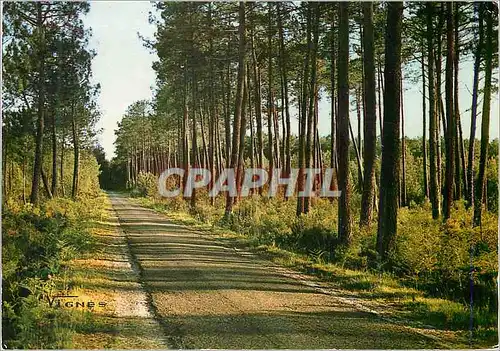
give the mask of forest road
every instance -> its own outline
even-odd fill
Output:
[[[135,204],[123,195],[111,193],[110,198],[126,237],[135,267],[140,273],[141,282],[148,296],[151,311],[162,327],[170,348],[209,348],[242,349],[291,348],[295,349],[370,348],[402,349],[413,348],[437,348],[434,341],[399,325],[390,323],[374,315],[360,311],[337,300],[334,296],[323,294],[295,279],[282,275],[274,269],[272,263],[252,255],[243,255],[232,248],[225,247],[214,239],[205,237],[190,228],[173,223],[160,214]]]

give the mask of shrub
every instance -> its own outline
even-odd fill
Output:
[[[158,193],[158,177],[151,173],[144,172],[140,172],[137,177],[137,181],[135,187],[133,190],[133,195],[144,197],[151,196],[156,196]]]
[[[67,348],[71,329],[68,323],[69,313],[50,308],[41,300],[56,290],[68,288],[64,286],[56,286],[54,277],[67,272],[66,262],[94,248],[95,240],[86,229],[85,221],[93,216],[101,214],[102,206],[91,206],[65,199],[54,199],[37,208],[26,206],[4,207],[2,227],[3,292],[2,296],[3,328],[3,338],[9,348]]]

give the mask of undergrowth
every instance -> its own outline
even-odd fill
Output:
[[[375,301],[389,302],[394,305],[399,314],[441,329],[458,331],[466,338],[470,324],[470,278],[472,270],[474,307],[473,326],[475,342],[484,346],[496,343],[497,307],[497,216],[488,212],[484,213],[482,227],[473,229],[471,223],[472,213],[461,203],[457,203],[452,214],[452,219],[445,223],[432,219],[429,204],[400,209],[398,219],[398,233],[395,249],[391,252],[389,261],[380,265],[375,248],[376,240],[376,223],[362,229],[353,223],[353,242],[347,251],[337,244],[337,203],[324,199],[315,199],[310,213],[297,218],[295,214],[296,200],[255,196],[241,199],[235,206],[230,216],[224,216],[225,197],[217,197],[213,207],[204,190],[198,192],[198,200],[195,208],[189,208],[189,202],[181,198],[162,199],[153,197],[139,199],[143,205],[168,214],[173,219],[185,224],[197,224],[198,229],[209,230],[227,236],[259,251],[280,264],[314,274],[360,296]]]
[[[31,349],[64,348],[71,348],[71,337],[78,327],[86,324],[91,316],[89,312],[75,311],[52,307],[48,304],[48,297],[69,292],[68,278],[71,273],[69,261],[92,251],[95,247],[95,239],[89,230],[92,220],[100,220],[104,215],[103,200],[101,195],[88,197],[76,202],[69,199],[59,198],[46,201],[39,208],[7,201],[3,208],[2,219],[2,253],[3,273],[2,306],[3,346],[7,348],[27,348]]]

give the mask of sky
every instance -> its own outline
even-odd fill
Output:
[[[101,84],[101,91],[98,101],[102,115],[97,127],[103,129],[99,139],[109,160],[114,156],[115,131],[121,118],[129,105],[138,100],[152,98],[155,81],[155,74],[151,65],[158,57],[144,47],[137,33],[147,38],[154,37],[155,27],[148,23],[148,14],[153,8],[149,1],[93,1],[91,5],[91,9],[84,21],[87,27],[91,27],[93,35],[89,46],[97,52],[92,64],[94,82]],[[405,81],[404,90],[405,135],[409,137],[422,136],[422,83]],[[469,61],[460,63],[459,82],[459,102],[464,137],[468,138],[470,133],[470,114],[473,68],[473,62]],[[325,95],[319,103],[319,132],[321,136],[330,134],[330,99]],[[499,138],[499,118],[498,94],[492,94],[492,100],[490,126],[490,139]],[[292,118],[291,127],[296,135],[298,128],[297,117]],[[350,116],[354,130],[357,124],[355,111],[352,111]],[[481,118],[479,114],[476,138],[480,138],[480,128]],[[380,133],[377,122],[377,134]],[[479,104],[478,111],[482,109]]]

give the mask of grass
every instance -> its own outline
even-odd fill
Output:
[[[398,319],[405,324],[409,323],[414,327],[424,329],[428,332],[437,336],[451,345],[462,348],[473,347],[485,348],[490,347],[498,343],[496,324],[496,316],[484,308],[475,310],[473,339],[469,339],[469,334],[468,330],[470,313],[467,307],[458,302],[427,296],[425,292],[408,286],[408,282],[386,272],[377,272],[366,270],[352,270],[332,263],[328,263],[319,255],[312,252],[308,255],[290,251],[279,248],[274,245],[262,245],[257,238],[243,235],[214,224],[206,224],[194,218],[188,213],[181,210],[174,211],[166,209],[164,204],[149,198],[137,198],[133,200],[144,206],[165,214],[171,222],[188,226],[212,237],[226,245],[242,249],[247,249],[281,266],[290,268],[316,277],[344,295],[351,298],[361,299],[363,305],[375,310],[388,317]]]
[[[164,344],[157,338],[158,332],[150,319],[124,315],[119,315],[117,303],[121,301],[121,310],[127,307],[127,301],[133,301],[142,289],[128,262],[126,240],[117,229],[120,225],[112,216],[111,202],[105,193],[84,199],[77,202],[62,198],[47,201],[37,209],[10,203],[7,211],[6,220],[3,224],[5,239],[3,249],[3,309],[3,346],[10,348],[51,349],[88,349],[163,348]],[[77,297],[55,298],[51,305],[48,300],[60,295]],[[88,308],[88,302],[94,302],[94,307]]]

